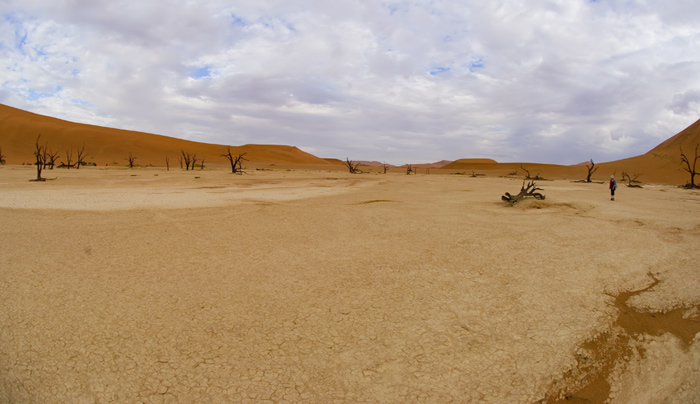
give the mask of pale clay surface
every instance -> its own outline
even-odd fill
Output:
[[[612,295],[651,284],[650,271],[662,282],[656,287],[629,300],[632,305],[663,310],[700,304],[700,193],[662,186],[619,190],[616,202],[609,202],[605,185],[543,182],[545,202],[525,202],[511,209],[500,201],[500,194],[519,190],[520,180],[439,175],[356,175],[314,172],[254,172],[244,177],[214,171],[112,170],[48,171],[56,180],[33,184],[31,168],[0,168],[0,403],[220,402],[369,402],[386,403],[427,402],[532,403],[544,398],[551,383],[576,364],[574,354],[581,343],[610,328],[617,315]],[[698,342],[685,351],[672,335],[638,337],[632,343],[648,346],[646,358],[632,358],[627,371],[613,376],[615,403],[632,403],[644,396],[652,402],[699,402]]]

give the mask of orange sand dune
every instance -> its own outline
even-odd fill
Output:
[[[226,146],[189,141],[160,135],[75,123],[32,113],[0,104],[0,146],[8,164],[32,163],[35,144],[38,135],[41,135],[41,143],[47,145],[49,149],[61,152],[61,161],[65,160],[65,150],[72,149],[75,157],[76,150],[84,144],[88,155],[87,162],[102,166],[125,166],[127,156],[131,153],[137,157],[136,163],[141,166],[165,166],[167,156],[171,167],[179,166],[178,160],[182,150],[196,155],[199,161],[204,160],[205,165],[225,166],[229,162],[221,155],[226,152]],[[317,165],[328,166],[328,162],[292,146],[272,145],[245,145],[230,148],[234,154],[245,153],[250,165],[289,163],[294,164]]]
[[[696,145],[700,144],[700,119],[676,135],[670,138],[646,154],[626,159],[597,164],[598,169],[592,176],[592,181],[606,181],[612,175],[621,180],[623,171],[633,176],[639,175],[638,180],[645,182],[682,185],[689,181],[689,175],[681,168],[680,152],[681,148],[691,159],[694,154]],[[506,176],[517,173],[513,176],[526,176],[523,168],[529,171],[532,177],[538,175],[546,179],[586,179],[587,169],[585,165],[578,165],[570,166],[530,163],[501,163],[482,161],[482,159],[461,159],[445,166],[444,169],[459,172],[481,174],[492,176]]]
[[[229,162],[221,156],[226,150],[225,146],[190,141],[159,135],[75,123],[32,113],[0,104],[0,146],[8,164],[32,163],[34,146],[37,136],[41,133],[41,142],[47,144],[50,149],[61,152],[61,161],[65,161],[65,151],[70,149],[74,152],[84,144],[88,155],[87,162],[102,166],[122,166],[126,164],[126,157],[131,153],[137,157],[136,163],[141,166],[166,166],[166,156],[171,167],[176,167],[182,150],[196,155],[199,162],[203,159],[206,166],[226,166]],[[642,156],[598,164],[598,169],[591,178],[595,181],[606,181],[613,173],[621,180],[623,171],[645,182],[682,185],[689,181],[689,175],[681,168],[680,153],[681,148],[692,157],[696,145],[700,144],[700,120]],[[413,164],[414,168],[437,168],[432,173],[459,173],[503,177],[507,176],[524,177],[527,169],[532,177],[539,176],[546,179],[561,179],[582,180],[586,178],[587,168],[581,165],[568,166],[532,163],[499,163],[491,159],[480,158],[476,159],[461,159],[445,165],[445,161],[429,164]],[[231,148],[233,153],[246,153],[247,166],[260,167],[278,164],[329,170],[340,170],[344,168],[341,160],[317,157],[291,146],[275,145],[245,145]],[[377,167],[365,165],[364,171],[378,171]]]

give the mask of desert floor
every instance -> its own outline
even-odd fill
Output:
[[[616,201],[610,201],[606,184],[584,184],[561,181],[540,182],[547,200],[523,202],[512,208],[499,199],[504,192],[518,192],[521,180],[444,175],[364,174],[294,170],[252,171],[242,177],[221,171],[96,168],[45,171],[46,182],[29,182],[36,175],[33,167],[0,166],[0,403],[186,402],[281,402],[474,403],[601,402],[607,398],[616,403],[697,403],[700,396],[700,269],[700,193],[667,186],[620,187]]]

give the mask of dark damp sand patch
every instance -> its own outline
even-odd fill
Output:
[[[358,205],[363,204],[379,203],[384,202],[394,202],[396,201],[388,200],[367,200],[369,201],[365,201],[357,203]]]
[[[654,282],[644,289],[620,293],[616,296],[614,304],[620,313],[610,332],[604,333],[582,345],[576,358],[578,366],[565,374],[562,379],[554,384],[551,390],[557,392],[544,398],[539,402],[549,404],[572,403],[603,403],[610,399],[611,387],[608,378],[615,366],[622,361],[628,361],[633,352],[629,340],[640,334],[659,335],[669,332],[679,338],[687,350],[695,336],[700,330],[700,322],[692,319],[684,318],[684,314],[691,308],[681,308],[664,312],[639,311],[627,306],[628,298],[649,290],[658,284],[659,280],[649,273]]]

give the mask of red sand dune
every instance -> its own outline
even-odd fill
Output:
[[[172,167],[179,166],[178,159],[182,150],[197,156],[198,160],[204,159],[205,165],[229,165],[228,160],[221,155],[226,152],[226,146],[195,142],[164,136],[76,123],[40,115],[0,104],[0,146],[8,164],[32,163],[37,136],[41,134],[40,143],[47,145],[49,149],[60,152],[60,161],[64,160],[65,150],[69,149],[76,150],[84,144],[88,155],[87,162],[93,162],[99,166],[124,166],[129,152],[137,157],[136,163],[141,166],[166,166],[166,155]],[[230,148],[233,154],[244,153],[249,165],[263,164],[285,164],[330,165],[327,161],[312,155],[292,146],[274,145],[243,145]]]
[[[85,160],[99,165],[122,166],[126,164],[126,157],[131,153],[137,157],[136,164],[143,166],[165,166],[166,155],[173,167],[178,166],[181,149],[197,156],[198,160],[204,159],[206,166],[226,166],[229,162],[221,156],[226,150],[227,146],[195,142],[159,135],[75,123],[32,113],[0,104],[0,146],[8,164],[32,163],[34,146],[37,136],[41,133],[41,143],[56,151],[61,151],[61,162],[67,149],[76,150],[84,144],[89,157]],[[622,173],[637,174],[642,182],[674,184],[682,185],[689,181],[689,175],[681,168],[680,149],[693,158],[696,145],[700,144],[700,120],[643,155],[616,161],[597,164],[599,168],[592,178],[596,181],[606,181],[612,173],[621,179]],[[525,176],[524,167],[533,176],[538,175],[547,179],[586,179],[586,166],[578,165],[568,166],[532,163],[499,163],[491,159],[462,159],[452,162],[442,161],[430,164],[414,164],[413,167],[435,168],[446,173],[484,174],[491,176]],[[289,165],[319,166],[325,169],[343,169],[343,160],[317,157],[292,146],[274,145],[246,145],[231,147],[233,153],[246,153],[247,166],[263,166],[272,164]]]

